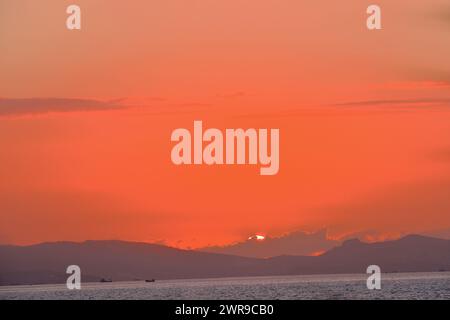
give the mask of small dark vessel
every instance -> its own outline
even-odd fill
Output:
[[[107,283],[112,282],[112,279],[107,279],[103,278],[99,281],[102,283]]]
[[[155,282],[155,279],[146,279],[145,282]]]

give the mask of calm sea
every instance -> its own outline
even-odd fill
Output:
[[[69,290],[63,285],[4,286],[0,288],[0,299],[450,299],[450,272],[443,272],[439,273],[408,273],[382,274],[382,290],[368,290],[366,286],[366,275],[326,275],[226,278],[216,279],[161,280],[153,283],[137,282],[84,283],[81,290]]]

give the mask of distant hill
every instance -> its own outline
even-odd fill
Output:
[[[420,233],[425,236],[433,237],[450,240],[450,229],[439,229],[441,230],[437,230]]]
[[[64,283],[67,277],[65,270],[68,265],[75,264],[81,267],[83,281],[98,281],[102,278],[111,278],[115,281],[124,280],[195,278],[242,276],[280,275],[335,273],[364,273],[369,264],[378,264],[384,272],[402,272],[450,270],[450,240],[446,240],[414,235],[405,237],[399,240],[368,244],[355,240],[349,240],[319,256],[281,256],[265,259],[240,257],[236,256],[177,249],[154,244],[138,243],[119,241],[88,241],[80,243],[67,242],[47,243],[29,246],[0,246],[0,285],[54,283]]]
[[[328,239],[326,228],[313,233],[308,233],[300,231],[293,232],[279,237],[266,237],[265,241],[260,241],[253,237],[245,241],[226,246],[213,246],[200,249],[200,251],[235,255],[247,257],[264,258],[282,255],[313,255],[318,253],[322,253],[340,244],[339,241]]]
[[[314,257],[314,262],[311,266],[307,266],[300,260],[290,257],[290,261],[296,264],[297,270],[306,273],[359,273],[366,269],[368,265],[375,264],[381,267],[382,272],[415,272],[450,271],[450,240],[440,239],[417,235],[409,235],[396,240],[372,243],[365,243],[355,239],[345,241],[341,246],[334,248],[320,256]]]

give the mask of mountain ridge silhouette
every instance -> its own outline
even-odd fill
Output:
[[[434,238],[418,235],[409,235],[399,239],[373,243],[366,243],[356,239],[348,240],[318,256],[304,256],[282,255],[266,258],[253,258],[173,248],[157,244],[116,240],[92,240],[81,242],[50,242],[26,246],[0,245],[0,285],[10,285],[56,283],[65,283],[68,276],[65,272],[68,265],[80,265],[83,282],[98,281],[102,278],[110,278],[116,281],[142,280],[151,278],[160,279],[212,278],[229,277],[348,273],[365,273],[368,265],[375,264],[381,267],[382,272],[417,272],[450,271],[450,240]]]

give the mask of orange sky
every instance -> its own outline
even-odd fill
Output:
[[[183,247],[220,244],[243,239],[256,232],[276,235],[299,229],[312,230],[327,226],[334,235],[370,229],[392,234],[450,228],[450,41],[449,1],[377,1],[382,8],[383,31],[368,31],[365,26],[367,2],[358,0],[305,2],[289,0],[213,1],[134,1],[132,6],[118,1],[57,1],[5,0],[0,3],[0,189],[0,243],[29,243],[60,240],[119,239],[162,242]],[[206,128],[280,128],[280,172],[275,176],[259,176],[259,166],[174,166],[170,160],[172,130],[183,127],[192,128],[193,120],[202,120]],[[82,31],[68,31],[65,26],[67,4],[77,3],[82,9]]]

